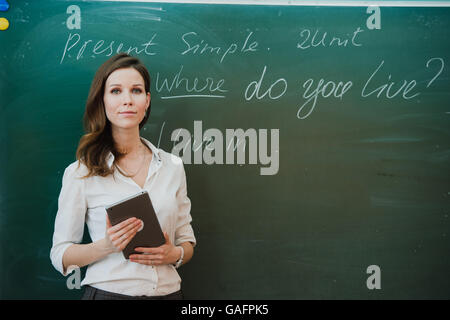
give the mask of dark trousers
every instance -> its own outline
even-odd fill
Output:
[[[181,290],[164,296],[131,296],[119,294],[101,290],[90,286],[86,285],[82,300],[183,300],[183,295]]]

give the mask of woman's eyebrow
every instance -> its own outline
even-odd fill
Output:
[[[121,84],[111,84],[110,87],[115,86],[121,86]],[[145,85],[139,84],[134,84],[131,86],[142,86],[142,87]]]

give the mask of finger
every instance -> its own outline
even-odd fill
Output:
[[[135,251],[146,253],[154,254],[157,253],[164,253],[164,252],[168,245],[167,243],[164,244],[158,247],[139,247],[135,248]]]
[[[110,236],[111,240],[115,240],[119,238],[126,233],[135,228],[139,229],[141,222],[140,220],[137,220],[116,231],[112,228],[109,230],[108,229],[108,233]]]
[[[113,233],[116,232],[121,229],[129,225],[130,224],[134,223],[137,219],[136,220],[135,216],[113,226],[107,231],[109,231]]]
[[[136,257],[134,254],[133,257],[130,255],[130,262],[140,263],[140,264],[156,266],[157,265],[161,265],[163,264],[163,260],[161,259],[154,259],[156,258],[150,259],[142,257]]]
[[[137,232],[140,228],[141,226],[141,222],[142,221],[138,220],[133,223],[121,229],[112,235],[114,237],[118,238],[123,236],[124,235],[132,233],[135,231]]]
[[[127,241],[130,237],[134,237],[134,236],[137,232],[138,228],[137,226],[135,227],[125,231],[127,232],[120,231],[112,235],[110,235],[110,239],[116,247],[119,247],[123,242]]]
[[[111,222],[110,222],[108,214],[106,214],[106,218],[107,228],[108,229],[112,227]]]
[[[138,247],[134,249],[136,250],[134,251],[141,252],[147,254],[159,254],[164,252],[164,249],[160,247],[152,248],[142,247]]]
[[[134,237],[136,235],[137,231],[136,231],[132,234],[121,243],[120,242],[119,249],[121,251],[123,251],[130,242]]]
[[[112,241],[116,243],[117,246],[122,246],[125,242],[125,246],[129,243],[136,234],[140,228],[140,224],[138,221],[138,223],[126,229],[128,229],[126,232],[122,233],[122,231],[121,231],[117,233],[112,236]]]
[[[165,243],[168,244],[170,244],[170,240],[168,235],[165,231],[164,233]]]
[[[158,255],[140,254],[133,254],[129,256],[131,260],[132,259],[142,261],[146,261],[161,260],[163,259],[163,255],[159,254]]]

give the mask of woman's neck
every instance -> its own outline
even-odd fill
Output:
[[[142,144],[139,133],[139,129],[135,130],[130,130],[118,129],[112,131],[113,139],[116,147],[119,152],[128,155],[136,155],[140,153],[139,151],[142,146]]]

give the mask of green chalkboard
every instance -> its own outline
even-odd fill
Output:
[[[82,118],[90,83],[97,68],[112,54],[123,50],[139,57],[148,67],[152,78],[152,114],[141,135],[160,147],[184,158],[189,194],[192,204],[193,225],[198,242],[193,260],[180,270],[187,299],[365,299],[450,298],[450,77],[450,8],[381,7],[368,12],[366,7],[348,7],[217,5],[49,0],[11,3],[11,9],[0,14],[11,22],[8,29],[0,32],[0,167],[1,225],[0,274],[0,298],[78,299],[83,292],[66,288],[66,279],[53,268],[49,258],[58,196],[65,167],[75,160],[75,151],[82,132]]]

